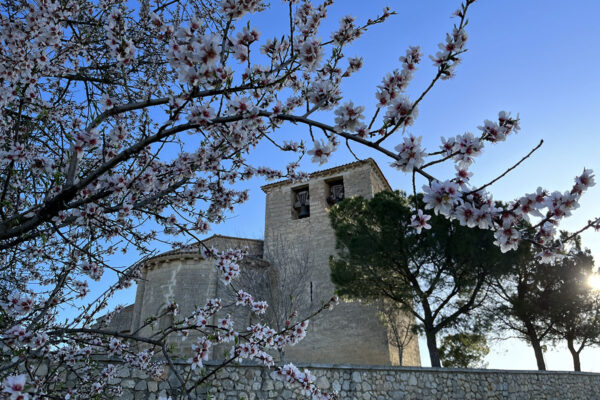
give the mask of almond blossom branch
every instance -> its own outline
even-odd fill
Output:
[[[483,190],[488,187],[492,185],[501,179],[516,168],[542,146],[544,141],[543,142],[543,138],[530,152],[520,159],[520,160],[494,179],[478,188],[464,194],[467,196]]]

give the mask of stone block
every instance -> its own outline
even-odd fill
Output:
[[[321,389],[326,390],[330,388],[330,384],[328,379],[324,376],[320,376],[316,381],[316,385]]]
[[[132,373],[132,377],[142,379],[146,379],[148,378],[148,374],[145,372],[141,370],[137,369],[133,369]]]
[[[262,383],[262,391],[268,392],[266,391],[271,391],[274,389],[274,385],[272,380],[270,379],[265,379]]]
[[[153,393],[157,391],[158,390],[158,386],[157,382],[152,380],[148,380],[147,383],[147,387],[149,392]]]
[[[35,371],[35,375],[42,377],[48,374],[48,367],[47,363],[41,363]]]
[[[125,388],[129,389],[133,389],[134,388],[136,383],[135,382],[133,379],[123,379],[121,383],[121,385],[125,390]]]
[[[134,392],[130,391],[124,390],[122,394],[119,398],[121,400],[134,400],[135,396],[134,397]]]
[[[334,392],[339,393],[341,389],[341,385],[339,381],[337,380],[335,380],[332,384],[332,388]]]

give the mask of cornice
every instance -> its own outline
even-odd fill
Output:
[[[376,162],[371,158],[360,160],[354,162],[341,165],[327,169],[316,171],[308,175],[310,180],[321,176],[332,175],[339,173],[365,165],[369,164],[373,169],[377,175],[384,183],[387,189],[391,191],[392,189],[388,181]],[[292,180],[290,179],[280,181],[261,186],[261,189],[266,193],[275,188],[287,185],[292,184]]]

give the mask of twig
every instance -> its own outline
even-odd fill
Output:
[[[533,154],[537,150],[541,147],[543,143],[543,138],[537,146],[536,146],[526,155],[522,158],[515,164],[509,168],[503,173],[491,181],[480,187],[476,189],[465,194],[465,196],[471,195],[484,189],[490,186],[496,182],[501,179],[518,166]]]

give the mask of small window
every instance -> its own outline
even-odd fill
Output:
[[[292,217],[295,219],[299,219],[306,218],[310,216],[310,207],[309,190],[307,186],[301,188],[293,189],[292,208]]]
[[[327,203],[331,206],[343,200],[345,196],[344,195],[344,188],[343,181],[341,178],[328,182],[328,186]]]

